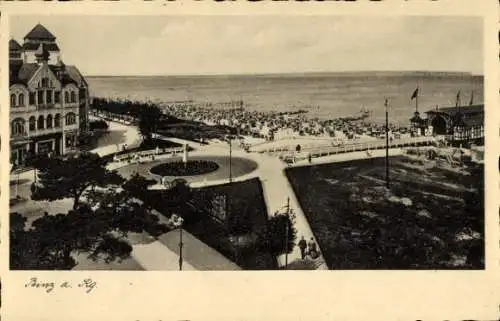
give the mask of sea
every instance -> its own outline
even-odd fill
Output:
[[[101,97],[169,102],[193,100],[198,103],[210,102],[214,105],[243,100],[247,110],[268,111],[289,111],[308,110],[307,117],[323,119],[331,119],[348,116],[357,116],[362,109],[371,111],[370,121],[378,123],[385,121],[385,112],[384,101],[388,98],[390,123],[407,125],[416,110],[416,100],[410,98],[418,86],[418,109],[421,113],[438,108],[455,106],[458,97],[461,105],[477,104],[483,104],[484,94],[484,76],[464,73],[432,72],[350,72],[348,73],[315,73],[293,74],[192,76],[93,76],[87,77],[92,97]]]

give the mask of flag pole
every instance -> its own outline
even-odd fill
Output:
[[[419,87],[417,87],[416,98],[415,96],[416,108],[416,113],[418,113],[418,101],[419,91]]]

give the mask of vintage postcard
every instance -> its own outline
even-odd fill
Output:
[[[308,14],[295,3],[180,3],[80,3],[60,5],[5,5],[1,16],[2,69],[2,177],[10,177],[3,186],[2,250],[4,254],[2,319],[7,320],[87,320],[101,318],[121,320],[325,320],[378,318],[383,319],[492,319],[499,314],[498,277],[498,18],[494,7],[485,3],[453,6],[435,3],[311,3]]]

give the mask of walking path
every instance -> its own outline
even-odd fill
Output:
[[[148,244],[142,244],[134,245],[131,255],[133,259],[139,263],[144,269],[149,271],[166,270],[179,270],[179,255],[171,250],[159,241],[156,241]],[[187,262],[183,262],[182,270],[197,270]]]

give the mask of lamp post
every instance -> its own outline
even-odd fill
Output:
[[[228,136],[229,150],[229,183],[232,183],[232,141],[231,136]]]
[[[183,228],[182,230],[183,221],[184,221],[182,217],[176,215],[175,224],[176,228],[177,226],[179,230],[179,271],[182,271],[183,257],[183,246],[182,235]]]
[[[385,121],[386,141],[386,186],[389,190],[389,132],[388,113],[388,107],[389,103],[387,97],[384,104],[385,108]]]
[[[285,222],[285,268],[287,271],[288,263],[288,251],[289,251],[288,247],[288,243],[289,225],[290,205],[290,199],[288,196],[287,198],[286,212],[286,216],[287,220]]]

